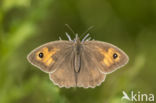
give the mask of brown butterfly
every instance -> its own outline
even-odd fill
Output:
[[[47,73],[49,73],[50,79],[52,82],[60,87],[67,87],[65,88],[74,87],[80,87],[89,88],[89,87],[93,88],[101,84],[105,79],[106,75],[120,68],[126,64],[127,64],[129,59],[128,57],[122,50],[115,46],[111,44],[105,42],[93,40],[89,40],[91,39],[87,37],[90,35],[88,33],[80,42],[80,40],[77,34],[75,38],[73,41],[70,37],[66,32],[67,38],[68,36],[69,41],[65,40],[62,40],[50,42],[39,47],[33,50],[27,57],[29,62],[43,71]]]

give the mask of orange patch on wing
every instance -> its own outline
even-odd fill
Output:
[[[99,51],[104,57],[104,60],[103,58],[102,63],[109,67],[110,66],[115,62],[118,62],[120,58],[120,54],[113,49],[114,48],[109,48],[108,51],[105,50],[98,47],[97,47]],[[113,55],[115,52],[118,56],[118,58],[114,59],[113,60]]]
[[[36,54],[36,58],[37,60],[42,62],[47,66],[48,66],[53,63],[55,62],[52,57],[58,50],[59,52],[59,49],[55,48],[53,48],[53,49],[49,51],[47,47],[44,48],[40,50],[42,51],[37,52]],[[42,57],[44,58],[41,58],[37,55],[40,55],[38,54],[42,52],[44,56]]]

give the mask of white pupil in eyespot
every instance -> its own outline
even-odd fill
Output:
[[[114,60],[115,59],[119,56],[115,53],[113,55]]]
[[[43,53],[39,53],[39,57],[42,58],[43,58],[44,54],[43,56]]]

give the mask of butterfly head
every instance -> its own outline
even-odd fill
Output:
[[[82,43],[86,41],[88,41],[92,38],[88,36],[91,35],[89,33],[87,34],[86,35],[81,41],[80,38],[76,32],[74,40],[72,40],[69,34],[67,32],[66,35],[69,41],[73,41],[73,42],[78,43],[82,42]]]

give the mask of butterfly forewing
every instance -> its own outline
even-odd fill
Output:
[[[128,60],[129,60],[127,55],[120,49],[113,45],[105,42],[96,41],[92,40],[94,41],[88,41],[84,43],[85,50],[89,52],[93,59],[94,57],[94,61],[93,61],[96,66],[101,72],[107,74],[112,72],[118,69],[126,64],[127,64]]]
[[[39,47],[34,50],[29,54],[27,58],[30,63],[39,68],[43,71],[48,73],[50,72],[54,72],[57,68],[58,64],[62,63],[65,61],[61,62],[65,55],[66,55],[66,52],[67,52],[71,52],[72,50],[71,51],[72,45],[74,43],[67,41],[60,40],[62,41],[58,41],[50,42]],[[65,51],[66,51],[65,53],[64,51]]]

